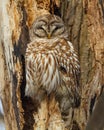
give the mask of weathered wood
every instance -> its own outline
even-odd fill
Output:
[[[91,1],[86,0],[82,0],[76,1],[72,0],[70,1],[65,1],[64,4],[61,9],[63,13],[62,15],[68,28],[69,32],[69,37],[71,41],[75,46],[79,53],[79,56],[81,68],[81,76],[80,85],[82,89],[82,93],[81,98],[82,96],[82,101],[79,109],[75,110],[75,115],[74,119],[75,121],[78,125],[80,130],[84,130],[88,120],[95,106],[99,96],[102,90],[102,87],[104,83],[103,81],[104,79],[104,68],[103,70],[104,64],[104,36],[103,38],[104,32],[104,11],[103,13],[104,8],[102,8],[102,7],[104,3],[102,0],[102,2],[97,0],[89,0]]]
[[[1,52],[0,50],[1,65],[2,75],[0,75],[1,79],[1,83],[0,94],[3,101],[4,111],[4,116],[6,128],[6,130],[23,130],[21,129],[27,130],[25,129],[30,130],[34,129],[35,130],[40,128],[40,129],[44,130],[49,127],[49,129],[53,129],[57,127],[55,123],[52,124],[51,121],[54,122],[53,119],[50,115],[51,118],[49,118],[49,112],[48,107],[53,104],[53,107],[56,103],[55,99],[49,102],[51,103],[47,103],[48,99],[43,102],[42,102],[41,106],[37,112],[36,112],[34,108],[35,106],[34,101],[33,103],[31,99],[28,99],[24,98],[25,78],[25,68],[24,57],[25,53],[26,45],[29,41],[29,39],[28,30],[27,25],[29,28],[35,19],[35,18],[42,14],[49,13],[49,8],[50,4],[48,2],[50,1],[43,1],[45,2],[39,1],[32,1],[34,0],[28,1],[18,1],[20,0],[14,1],[10,1],[8,0],[4,1],[2,0],[1,5],[0,11],[2,17],[0,27],[2,27],[0,41],[0,46]],[[58,128],[64,125],[61,118],[60,111],[55,112],[57,114],[54,114],[54,111],[52,111],[51,114],[56,115],[57,119],[56,117],[56,122],[58,117]],[[45,123],[44,121],[44,115],[48,115],[46,116]],[[58,105],[56,105],[55,108],[58,109]],[[43,126],[40,125],[43,120]],[[41,118],[40,119],[39,121],[36,117],[37,117]],[[62,125],[59,125],[61,121]]]
[[[0,27],[2,30],[0,39],[0,43],[2,48],[2,52],[4,56],[4,61],[0,64],[3,64],[3,68],[0,68],[1,69],[3,69],[0,71],[4,71],[3,83],[1,94],[3,96],[1,96],[3,104],[5,114],[4,115],[5,122],[6,126],[6,129],[9,130],[15,128],[16,128],[16,130],[17,130],[17,124],[14,108],[13,104],[12,103],[12,88],[13,86],[12,81],[13,79],[12,74],[14,70],[13,63],[12,58],[13,60],[12,53],[12,41],[10,35],[11,37],[11,27],[9,23],[10,21],[9,22],[9,17],[7,7],[8,4],[9,6],[9,1],[5,0],[7,1],[1,1],[1,6],[0,10],[1,14],[1,20],[0,18],[1,23]]]

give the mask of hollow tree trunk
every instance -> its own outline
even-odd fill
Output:
[[[24,97],[24,91],[26,82],[25,79],[25,51],[27,44],[29,41],[29,37],[28,30],[31,25],[36,18],[41,14],[45,14],[50,12],[54,12],[55,14],[60,15],[63,19],[68,29],[70,41],[74,44],[75,48],[78,50],[81,68],[80,89],[81,87],[81,104],[79,108],[73,109],[70,113],[70,130],[84,130],[91,115],[92,114],[101,93],[104,83],[103,78],[104,80],[104,7],[103,9],[104,3],[102,0],[63,0],[17,0],[1,0],[0,5],[0,58],[0,96],[2,100],[4,111],[4,115],[6,130],[38,130],[36,129],[45,130],[48,128],[50,130],[65,130],[64,123],[61,118],[61,114],[57,103],[54,98],[54,95],[49,99],[46,98],[41,104],[41,106],[36,113],[34,102],[30,99]]]

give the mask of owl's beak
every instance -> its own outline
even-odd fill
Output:
[[[49,32],[47,35],[48,39],[52,38],[51,37],[51,34]]]

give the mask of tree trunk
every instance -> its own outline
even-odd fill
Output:
[[[70,115],[70,126],[69,130],[85,130],[88,120],[90,122],[90,116],[94,114],[93,110],[96,109],[96,105],[100,95],[102,92],[104,84],[104,4],[103,0],[63,0],[24,0],[1,0],[0,5],[0,35],[1,33],[0,42],[0,96],[2,100],[4,111],[4,118],[5,122],[6,130],[47,130],[66,130],[64,123],[61,117],[60,108],[59,110],[58,104],[55,99],[53,94],[50,99],[46,98],[41,104],[38,110],[35,109],[35,104],[30,98],[26,98],[24,90],[25,90],[26,79],[25,78],[25,52],[27,44],[29,41],[29,36],[28,31],[33,22],[38,16],[51,12],[62,17],[68,29],[69,37],[70,40],[78,51],[81,69],[80,87],[81,89],[81,103],[79,107],[71,110]],[[89,126],[91,123],[88,123]]]

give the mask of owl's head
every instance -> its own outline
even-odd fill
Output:
[[[65,26],[61,18],[55,15],[47,14],[48,15],[44,15],[36,19],[32,26],[31,25],[30,32],[30,40],[32,41],[36,39],[48,39],[63,38],[67,38],[68,36],[68,34]]]

